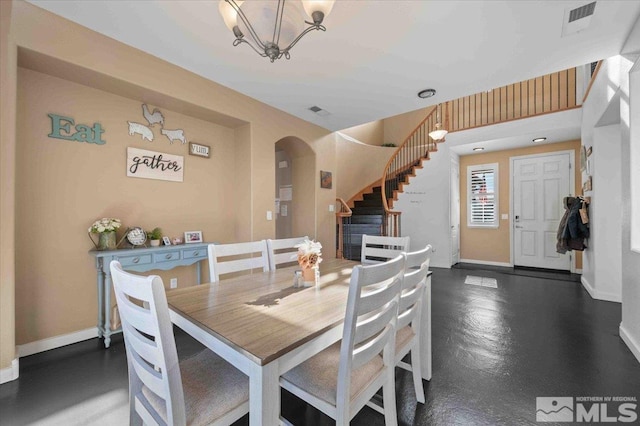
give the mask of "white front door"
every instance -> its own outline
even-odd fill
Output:
[[[451,163],[451,170],[450,183],[451,187],[450,202],[450,218],[451,240],[452,253],[451,254],[451,265],[459,264],[459,236],[460,214],[460,193],[459,170],[459,164],[452,160]]]
[[[514,265],[563,270],[571,270],[570,258],[568,254],[560,254],[556,252],[557,232],[560,221],[564,213],[563,198],[571,194],[571,159],[569,153],[561,153],[513,159],[513,214],[514,236]]]

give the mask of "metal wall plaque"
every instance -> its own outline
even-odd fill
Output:
[[[196,144],[198,143],[189,142],[189,153],[190,155],[199,156],[207,158],[210,158],[210,147],[206,145]]]

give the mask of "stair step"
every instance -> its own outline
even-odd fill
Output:
[[[380,193],[381,191],[381,186],[375,186],[377,187],[373,187],[372,190],[375,193]]]
[[[358,261],[361,259],[361,245],[357,245],[351,244],[349,245],[345,245],[343,248],[343,255],[346,259]]]
[[[359,240],[354,240],[354,238],[361,238],[362,234],[373,235],[381,235],[381,224],[366,224],[353,224],[344,226],[345,239],[349,242],[347,235],[351,235],[351,243],[358,243]]]
[[[363,194],[363,200],[381,200],[381,196],[380,191],[376,192],[372,192]]]
[[[382,199],[379,195],[378,197],[371,199],[367,199],[360,201],[355,201],[355,204],[354,202],[356,208],[361,207],[381,207],[382,205]]]
[[[379,215],[384,214],[384,210],[383,207],[372,207],[366,206],[368,207],[355,207],[352,211],[354,215]]]
[[[351,224],[382,224],[383,222],[383,215],[352,215],[351,218]]]

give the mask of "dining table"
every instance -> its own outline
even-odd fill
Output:
[[[249,376],[249,420],[251,425],[276,425],[280,423],[280,397],[279,376],[341,339],[351,273],[358,262],[341,259],[325,259],[319,266],[319,281],[313,287],[294,287],[294,273],[300,268],[296,265],[266,272],[254,272],[210,283],[169,290],[167,296],[172,322],[212,351]],[[422,374],[425,379],[431,379],[431,349],[430,274],[423,300],[421,335]]]

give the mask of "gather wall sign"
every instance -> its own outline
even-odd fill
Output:
[[[129,147],[127,149],[127,176],[131,177],[171,181],[179,182],[183,182],[183,175],[184,157],[181,156]]]

